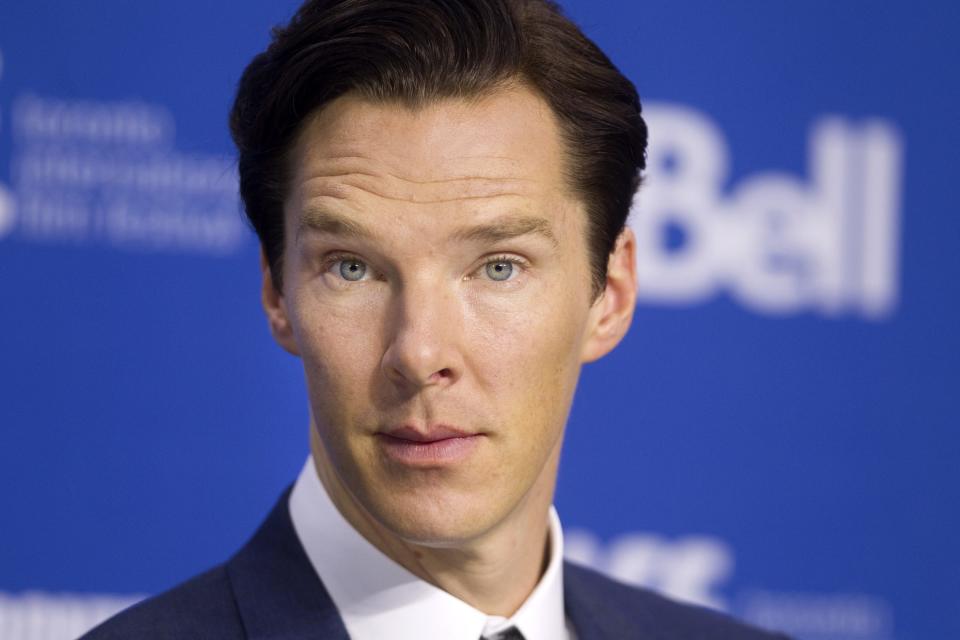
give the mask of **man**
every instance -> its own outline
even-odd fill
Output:
[[[121,615],[89,634],[89,638],[416,638],[420,639],[771,638],[709,611],[680,605],[562,562],[562,531],[551,507],[563,434],[581,365],[609,353],[627,332],[635,303],[634,238],[624,223],[644,162],[646,131],[635,90],[598,49],[546,0],[320,0],[308,2],[244,72],[230,121],[239,152],[241,195],[263,247],[263,304],[275,341],[303,361],[311,411],[311,456],[299,478],[251,541],[227,563]]]

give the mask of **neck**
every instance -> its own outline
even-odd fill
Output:
[[[541,474],[541,478],[507,517],[492,529],[468,541],[448,546],[424,545],[402,539],[371,516],[346,488],[330,464],[315,432],[311,428],[311,447],[317,472],[323,486],[341,515],[369,542],[390,558],[421,579],[447,592],[486,614],[510,617],[517,611],[536,586],[547,566],[550,557],[549,514],[555,482],[558,455],[553,455]]]

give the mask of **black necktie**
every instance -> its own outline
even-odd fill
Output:
[[[524,637],[520,631],[515,627],[511,627],[503,631],[494,634],[490,636],[482,636],[480,640],[524,640]]]

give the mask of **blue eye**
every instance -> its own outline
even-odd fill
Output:
[[[487,274],[492,280],[499,281],[504,281],[509,280],[513,272],[514,266],[512,262],[504,260],[498,260],[487,264],[485,268]]]
[[[340,275],[346,280],[351,281],[358,281],[362,279],[366,273],[367,267],[363,262],[355,259],[345,259],[340,261],[339,266]]]

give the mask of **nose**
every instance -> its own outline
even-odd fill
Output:
[[[407,286],[395,297],[392,311],[387,320],[388,342],[380,364],[384,375],[396,385],[410,391],[432,386],[446,387],[456,382],[462,375],[463,364],[459,341],[462,324],[459,306],[456,296],[425,284]]]

